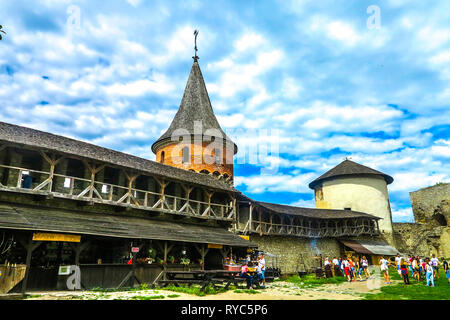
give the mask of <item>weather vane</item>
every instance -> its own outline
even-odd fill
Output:
[[[197,36],[199,32],[198,30],[194,30],[195,42],[195,53],[194,58],[193,56],[194,61],[198,61],[199,57],[197,55]]]

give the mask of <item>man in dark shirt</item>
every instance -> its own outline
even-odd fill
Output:
[[[444,273],[445,273],[448,280],[448,284],[450,285],[450,274],[449,267],[448,263],[444,257],[442,257],[442,262],[443,260],[442,265],[443,263]]]
[[[24,174],[22,180],[22,188],[24,188],[31,189],[32,187],[33,178],[29,175],[28,174]]]

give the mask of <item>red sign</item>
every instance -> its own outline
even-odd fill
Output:
[[[132,247],[132,250],[130,250],[134,253],[140,252],[139,251],[139,247]]]

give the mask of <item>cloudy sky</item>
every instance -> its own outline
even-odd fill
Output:
[[[413,221],[408,192],[440,182],[450,182],[450,1],[369,0],[337,1],[166,1],[126,0],[107,1],[69,0],[46,0],[30,2],[26,0],[0,0],[0,23],[7,33],[0,42],[0,120],[71,137],[154,160],[150,146],[167,128],[178,108],[192,63],[194,29],[199,29],[198,44],[200,64],[214,110],[223,128],[239,146],[235,169],[235,186],[257,200],[313,207],[313,192],[306,186],[318,176],[341,162],[345,157],[393,176],[394,181],[389,188],[394,221]],[[259,147],[254,158],[254,146]]]

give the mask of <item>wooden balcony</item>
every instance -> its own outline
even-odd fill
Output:
[[[361,215],[358,217],[340,217],[340,212],[331,212],[326,214],[330,217],[324,218],[322,213],[322,218],[318,218],[314,217],[314,209],[308,209],[307,216],[303,216],[299,214],[275,213],[260,206],[251,204],[248,213],[239,217],[239,222],[236,231],[245,234],[251,234],[285,236],[308,238],[339,237],[357,236],[364,235],[374,236],[379,234],[378,222],[367,215]],[[341,212],[348,214],[345,210]]]
[[[185,197],[170,195],[165,193],[167,185],[172,182],[152,177],[159,185],[160,193],[136,188],[132,186],[138,175],[131,176],[124,171],[128,183],[127,187],[94,180],[96,175],[104,166],[97,167],[86,164],[91,172],[91,179],[77,177],[54,173],[56,163],[55,159],[46,159],[50,164],[50,171],[35,170],[23,167],[0,165],[0,170],[7,170],[8,174],[7,185],[0,183],[0,191],[15,192],[84,201],[94,204],[98,203],[166,213],[197,218],[233,221],[235,214],[235,201],[231,194],[225,204],[211,202],[213,191],[203,190],[208,201],[201,201],[190,199],[189,196],[194,187],[179,183],[185,191]],[[39,182],[27,183],[26,178],[33,177],[39,177]]]
[[[360,223],[354,226],[348,225],[343,225],[338,227],[326,226],[315,228],[305,226],[282,224],[276,224],[268,222],[252,221],[251,226],[249,222],[242,232],[247,233],[255,233],[265,235],[269,235],[290,236],[312,238],[332,237],[355,236],[359,236],[363,234],[370,235],[374,235],[378,234],[375,229],[366,223]]]

